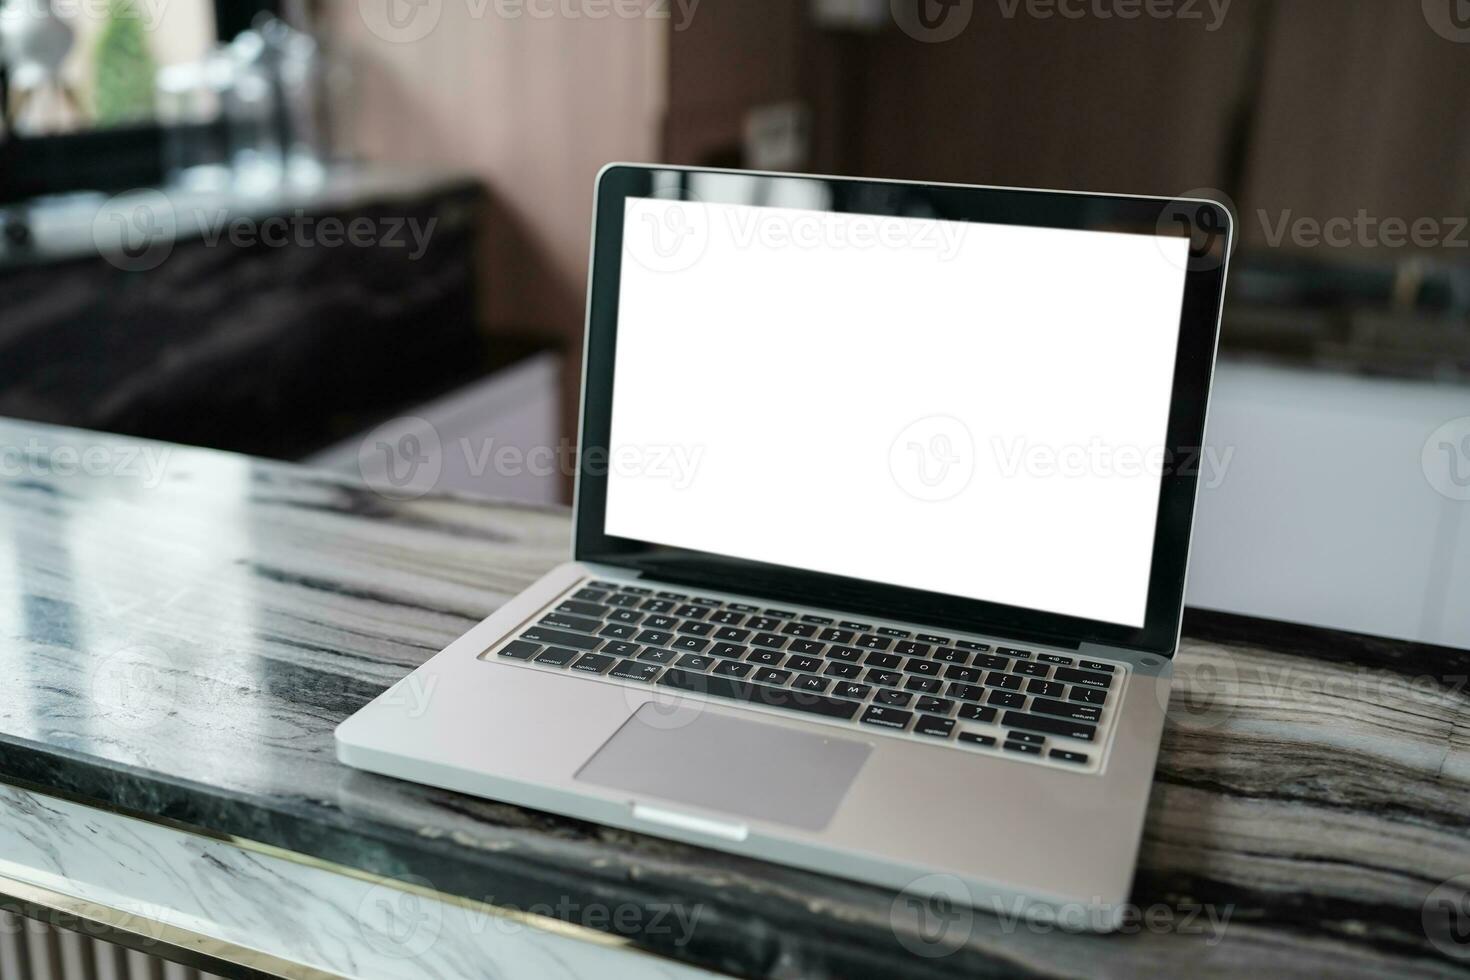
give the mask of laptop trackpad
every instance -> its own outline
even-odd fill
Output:
[[[734,816],[776,822],[810,830],[824,829],[872,749],[869,744],[849,738],[815,735],[775,725],[731,717],[715,711],[701,711],[688,720],[666,714],[654,703],[644,704],[581,768],[576,779],[662,800],[681,802]]]

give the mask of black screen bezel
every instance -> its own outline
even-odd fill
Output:
[[[728,171],[617,164],[603,169],[597,183],[589,290],[574,541],[575,559],[636,569],[662,580],[762,596],[785,605],[797,602],[938,626],[1073,645],[1090,642],[1172,656],[1178,637],[1201,447],[1233,226],[1229,210],[1214,202],[843,178],[738,173],[749,180],[821,180],[835,211],[884,215],[922,213],[944,219],[1045,227],[1119,231],[1193,238],[1186,277],[1166,444],[1167,469],[1162,479],[1144,626],[1132,627],[610,536],[604,533],[610,431],[626,198],[662,196],[671,176],[685,188],[696,173],[736,174]],[[698,199],[708,203],[722,198],[701,188]]]

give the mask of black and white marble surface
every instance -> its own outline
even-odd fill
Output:
[[[570,528],[566,512],[431,495],[397,502],[341,478],[281,463],[0,420],[0,779],[34,792],[276,849],[383,878],[416,881],[440,894],[524,909],[536,906],[673,960],[741,976],[1185,975],[1259,973],[1312,976],[1457,975],[1470,968],[1470,906],[1462,902],[1470,874],[1470,653],[1213,614],[1189,617],[1134,890],[1139,915],[1121,935],[1074,934],[962,909],[922,914],[890,891],[352,771],[334,761],[332,727],[565,556]],[[699,908],[690,933],[589,919],[587,908]],[[964,828],[917,828],[916,833],[964,833]]]

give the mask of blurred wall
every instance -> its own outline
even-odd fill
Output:
[[[486,248],[486,321],[492,330],[530,332],[575,345],[580,343],[594,175],[611,160],[650,160],[656,157],[663,111],[665,47],[670,21],[652,18],[533,16],[528,6],[446,2],[419,7],[438,18],[427,32],[414,23],[398,32],[366,14],[373,3],[331,5],[334,28],[355,56],[354,127],[360,151],[369,159],[461,169],[483,178],[494,201]],[[521,9],[521,15],[509,19],[497,15],[497,9]]]

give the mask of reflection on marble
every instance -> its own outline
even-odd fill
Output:
[[[0,888],[6,880],[20,881],[105,908],[98,925],[126,930],[162,955],[184,935],[195,938],[188,948],[247,968],[266,970],[285,965],[367,980],[532,976],[548,978],[701,978],[713,974],[627,949],[616,942],[592,941],[538,927],[535,916],[507,916],[481,903],[444,901],[412,888],[414,881],[372,881],[0,784]],[[684,940],[698,914],[683,911],[664,920]],[[566,928],[552,918],[552,930]]]
[[[1425,932],[1424,899],[1441,881],[1470,872],[1468,653],[1208,614],[1189,617],[1133,898],[1156,926],[1106,937],[1039,931],[997,915],[964,915],[935,946],[890,891],[352,771],[334,762],[331,728],[567,554],[566,513],[441,496],[396,503],[336,476],[198,450],[169,449],[158,479],[108,469],[60,475],[58,447],[95,448],[112,461],[139,443],[67,430],[0,422],[0,779],[266,844],[386,877],[414,877],[440,892],[521,908],[563,905],[553,916],[615,934],[673,959],[740,975],[897,976],[1262,972],[1310,975],[1448,975],[1465,964]],[[645,927],[655,908],[701,908],[688,943]],[[588,916],[598,903],[650,910],[622,924]],[[5,452],[39,439],[18,467]]]

